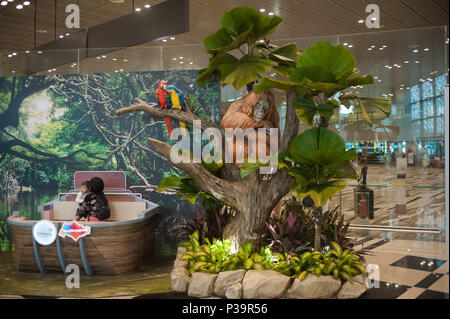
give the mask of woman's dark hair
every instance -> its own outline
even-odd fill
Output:
[[[90,191],[95,194],[100,194],[103,192],[104,188],[104,184],[102,179],[98,177],[93,177],[90,181],[89,183],[90,187]]]

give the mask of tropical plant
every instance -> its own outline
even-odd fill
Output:
[[[311,127],[317,115],[319,116],[319,125],[327,127],[330,119],[334,115],[334,110],[342,104],[349,108],[352,103],[356,103],[360,108],[368,124],[373,124],[366,110],[365,102],[379,109],[388,117],[391,111],[391,100],[383,98],[370,98],[360,97],[354,94],[341,94],[341,92],[349,88],[374,83],[371,75],[360,75],[356,65],[356,60],[351,51],[342,45],[333,45],[326,41],[321,41],[311,46],[300,54],[294,70],[288,74],[289,81],[282,81],[265,77],[255,88],[255,92],[259,93],[275,87],[287,91],[295,90],[299,95],[293,104],[295,106],[297,115],[301,121]]]
[[[219,75],[223,85],[230,84],[239,89],[260,79],[262,75],[272,69],[283,75],[289,74],[294,68],[299,51],[293,43],[280,47],[272,44],[265,38],[271,34],[282,20],[279,16],[265,16],[256,10],[248,7],[239,7],[223,13],[220,22],[222,28],[213,34],[205,38],[204,43],[207,52],[210,56],[208,67],[200,71],[196,81],[201,86]],[[240,52],[240,56],[232,55],[233,51]]]

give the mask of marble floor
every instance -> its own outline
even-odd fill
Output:
[[[365,250],[366,265],[378,265],[378,277],[373,282],[374,287],[370,289],[359,298],[364,299],[449,299],[449,246],[442,242],[395,239],[385,239],[365,237],[357,242],[355,249]],[[64,276],[59,274],[49,274],[44,277],[38,274],[24,274],[13,271],[5,277],[5,266],[0,264],[0,278],[9,280],[9,283],[2,284],[0,279],[0,299],[10,298],[31,299],[39,298],[56,299],[89,298],[104,299],[186,299],[187,295],[170,293],[170,276],[171,262],[166,261],[151,270],[147,268],[126,276],[82,278],[82,289],[68,289],[64,287]]]
[[[331,199],[330,208],[340,204],[340,209],[347,221],[349,221],[353,224],[364,224],[388,226],[400,226],[417,227],[438,229],[442,232],[445,228],[445,170],[437,168],[422,168],[408,167],[406,179],[400,181],[396,177],[396,169],[380,165],[369,165],[368,170],[367,184],[374,192],[374,218],[370,220],[366,219],[362,220],[355,217],[354,198],[354,186],[347,186],[343,191],[337,194]],[[406,186],[406,205],[407,209],[405,214],[397,214],[395,208],[397,195],[401,186],[397,186],[399,182]],[[355,180],[352,180],[347,183],[353,185],[357,184]]]

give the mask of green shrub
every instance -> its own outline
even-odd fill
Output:
[[[304,253],[299,256],[293,253],[286,253],[282,254],[271,251],[270,247],[262,247],[258,252],[254,252],[254,247],[252,243],[247,243],[239,248],[237,253],[231,254],[231,244],[229,240],[222,241],[214,238],[212,243],[206,238],[206,244],[200,245],[198,230],[190,235],[188,240],[181,243],[187,250],[185,254],[181,257],[181,260],[187,260],[190,274],[194,272],[218,273],[224,271],[241,269],[250,270],[274,270],[291,277],[296,277],[301,280],[308,274],[313,274],[317,276],[326,275],[331,275],[336,279],[352,281],[352,277],[360,274],[365,273],[365,268],[356,252],[347,249],[343,250],[337,243],[332,242],[333,248],[325,252],[313,251],[309,251]]]

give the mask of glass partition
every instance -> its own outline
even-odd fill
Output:
[[[366,97],[384,97],[392,99],[392,113],[387,119],[382,112],[368,106],[368,112],[374,124],[369,126],[358,108],[340,106],[329,126],[344,138],[348,148],[356,148],[358,155],[358,174],[367,162],[367,183],[363,185],[354,180],[349,181],[349,186],[331,199],[330,207],[338,206],[357,235],[381,237],[386,236],[412,236],[419,239],[443,240],[445,227],[445,160],[444,118],[448,103],[444,98],[444,90],[448,85],[448,36],[445,27],[428,28],[323,37],[273,40],[276,45],[293,42],[301,49],[305,49],[312,44],[324,40],[348,47],[355,55],[361,74],[371,74],[374,78],[374,84],[363,87],[353,87],[346,92]],[[55,74],[173,70],[197,70],[208,66],[208,57],[202,45],[168,46],[155,46],[151,45],[117,49],[71,50],[52,52],[12,52],[1,57],[0,75],[9,76]],[[228,85],[221,89],[221,114],[225,112],[229,104],[246,94],[246,89],[237,91]],[[280,109],[282,130],[284,125],[285,93],[276,91],[276,102]],[[61,61],[57,66],[54,61]],[[301,125],[303,131],[307,126]]]

